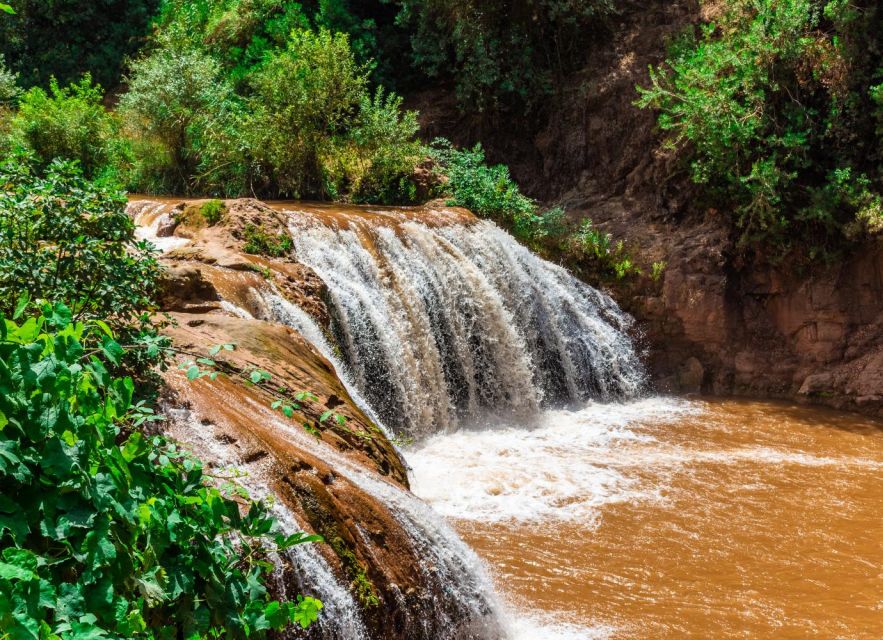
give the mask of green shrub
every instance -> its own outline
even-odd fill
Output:
[[[136,240],[134,223],[127,214],[125,194],[86,180],[77,166],[71,162],[53,161],[42,175],[21,161],[10,160],[0,166],[0,312],[9,315],[20,296],[27,291],[33,298],[53,301],[74,300],[73,312],[76,317],[109,318],[117,325],[134,322],[143,311],[152,309],[160,268],[148,244]]]
[[[438,140],[433,143],[432,154],[447,182],[445,187],[451,196],[451,205],[465,207],[480,216],[506,219],[515,222],[534,214],[537,206],[532,200],[521,193],[517,185],[511,178],[507,167],[500,165],[486,165],[484,152],[480,144],[469,150],[456,150],[445,140]]]
[[[125,157],[124,149],[119,140],[117,122],[113,115],[106,111],[102,103],[103,95],[101,87],[93,84],[88,74],[79,82],[63,88],[52,78],[48,92],[36,87],[24,93],[20,99],[17,112],[11,118],[10,131],[13,146],[32,153],[35,159],[44,167],[56,158],[78,161],[87,178],[117,178]]]
[[[201,215],[209,226],[213,226],[221,220],[226,210],[226,207],[223,201],[215,199],[204,203],[201,205],[199,210]]]
[[[565,210],[558,206],[542,212],[535,201],[523,195],[504,165],[487,165],[480,143],[470,150],[457,150],[446,139],[435,140],[428,152],[435,163],[444,194],[449,196],[448,205],[466,207],[478,216],[492,218],[512,231],[515,236],[528,244],[537,245],[564,236],[567,230]]]
[[[74,83],[87,72],[105,87],[113,88],[118,85],[124,58],[135,54],[146,38],[149,22],[162,0],[51,0],[12,0],[14,14],[0,16],[0,54],[4,54],[21,76],[21,87],[46,86],[52,77],[58,78],[61,84]]]
[[[221,166],[225,167],[224,176],[230,176],[230,158],[217,151],[235,149],[237,134],[227,137],[230,127],[236,128],[237,104],[232,89],[222,76],[220,65],[209,55],[197,49],[186,46],[177,38],[181,35],[173,32],[161,35],[157,49],[133,62],[128,79],[129,90],[120,100],[119,110],[138,159],[132,179],[133,190],[191,194],[207,191],[216,181],[213,173]],[[214,136],[223,136],[220,145]]]
[[[131,187],[140,191],[199,193],[233,197],[246,194],[273,197],[352,199],[361,202],[406,203],[415,200],[414,167],[426,157],[422,145],[416,141],[416,114],[402,110],[402,99],[379,88],[372,93],[368,88],[369,67],[357,60],[346,34],[312,29],[299,5],[284,5],[276,0],[203,0],[197,3],[169,2],[163,8],[153,50],[132,65],[129,91],[121,100],[121,110],[136,158]]]
[[[667,144],[689,160],[693,181],[703,186],[708,205],[732,212],[740,246],[776,257],[798,248],[807,258],[832,253],[859,227],[854,222],[872,216],[874,195],[882,190],[878,167],[883,148],[878,97],[879,61],[867,52],[883,47],[882,14],[876,3],[808,0],[741,0],[731,4],[717,20],[687,33],[673,44],[666,65],[651,69],[651,86],[640,89],[639,106],[659,109],[658,125],[668,135]],[[838,175],[875,176],[860,185],[852,178],[841,180]]]
[[[661,281],[664,276],[665,271],[668,265],[666,261],[657,261],[652,264],[651,271],[651,279],[655,282]]]
[[[244,243],[243,250],[247,253],[279,258],[288,255],[291,251],[293,247],[293,242],[290,236],[286,233],[273,234],[262,227],[250,224],[244,229]]]
[[[310,598],[284,603],[269,601],[266,585],[272,565],[267,562],[267,551],[312,539],[304,535],[280,536],[264,505],[252,502],[244,512],[238,501],[213,487],[200,462],[160,436],[146,437],[136,428],[154,415],[143,405],[133,404],[133,380],[112,377],[106,368],[124,351],[102,324],[73,322],[71,310],[59,303],[20,323],[0,318],[0,519],[0,627],[7,638],[155,638],[260,637],[295,622],[306,628],[316,617],[322,604]]]
[[[10,70],[6,64],[4,56],[0,53],[0,107],[12,103],[17,98],[20,93],[20,89],[18,85],[18,74]]]
[[[253,94],[250,101],[253,114],[249,124],[253,149],[261,164],[268,168],[267,178],[269,190],[295,197],[310,195],[326,196],[328,190],[325,176],[326,156],[336,156],[336,138],[345,135],[358,111],[360,101],[367,89],[366,69],[357,64],[350,50],[347,35],[301,30],[292,33],[286,48],[268,59],[252,79]]]
[[[618,279],[622,279],[633,275],[641,275],[641,270],[634,263],[622,240],[614,242],[611,234],[603,232],[596,227],[590,219],[584,219],[577,232],[573,233],[569,238],[565,248],[568,254],[578,260],[588,263],[602,276],[612,276]],[[654,277],[658,268],[654,264]]]
[[[418,196],[414,178],[415,167],[427,157],[427,150],[415,137],[419,128],[416,112],[402,110],[402,99],[394,94],[384,94],[383,88],[378,88],[372,96],[366,93],[361,96],[358,112],[351,135],[356,161],[348,177],[346,173],[336,179],[342,187],[345,179],[352,183],[352,195],[354,201],[384,204],[406,204],[415,202]]]

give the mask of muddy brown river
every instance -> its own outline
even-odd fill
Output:
[[[514,609],[542,622],[537,640],[558,638],[667,639],[839,639],[878,640],[883,637],[883,424],[859,416],[776,403],[744,401],[693,401],[657,398],[619,405],[590,405],[580,410],[547,412],[536,425],[492,425],[433,438],[407,455],[414,469],[414,489],[446,517],[487,562],[499,588]]]

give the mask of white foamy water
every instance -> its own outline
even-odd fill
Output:
[[[503,521],[538,522],[577,521],[588,526],[597,519],[603,506],[622,502],[661,499],[666,491],[665,477],[697,465],[739,465],[747,462],[760,465],[822,467],[848,466],[855,468],[882,469],[879,461],[853,457],[834,457],[757,444],[720,448],[701,441],[672,444],[657,437],[666,425],[703,412],[703,404],[672,398],[650,398],[628,403],[593,403],[574,411],[545,411],[532,428],[501,426],[434,436],[406,454],[412,470],[412,489],[446,517],[461,520],[486,522]],[[643,471],[654,470],[656,482],[648,482]],[[652,424],[654,435],[643,428]]]
[[[521,521],[575,520],[592,521],[602,505],[629,500],[653,498],[656,488],[641,486],[639,481],[611,463],[612,452],[627,442],[653,440],[629,428],[637,420],[653,420],[657,425],[700,410],[685,401],[662,398],[652,398],[624,404],[593,403],[578,411],[548,411],[539,416],[534,428],[527,429],[523,426],[461,431],[454,434],[435,436],[407,455],[412,471],[412,489],[445,516],[458,519],[488,521],[516,520]]]
[[[135,233],[135,237],[140,240],[145,240],[153,244],[160,253],[166,253],[172,250],[189,244],[190,240],[174,236],[162,237],[157,236],[158,227],[161,221],[161,211],[168,206],[163,203],[156,203],[142,209],[135,216],[134,221],[136,225]]]

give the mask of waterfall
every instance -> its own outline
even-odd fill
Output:
[[[643,385],[644,373],[628,335],[631,321],[608,296],[576,280],[568,272],[533,255],[495,225],[459,216],[457,224],[445,224],[445,215],[420,217],[362,211],[339,216],[299,210],[289,219],[297,260],[312,268],[327,286],[332,335],[328,335],[305,311],[285,299],[271,282],[254,293],[260,303],[258,316],[293,327],[332,363],[352,399],[380,428],[417,437],[456,430],[459,425],[499,417],[511,424],[535,415],[541,407],[574,403],[589,399],[611,400],[635,396]],[[523,628],[524,619],[503,610],[483,563],[444,520],[415,495],[357,465],[346,456],[280,419],[272,426],[300,448],[328,462],[342,476],[387,509],[412,544],[426,592],[401,595],[402,624],[414,639],[490,640],[569,636]],[[363,613],[351,592],[312,545],[290,549],[288,560],[300,579],[302,590],[320,598],[326,606],[322,621],[307,632],[307,637],[325,640],[364,640],[370,637]],[[192,423],[190,413],[182,412],[177,418],[181,439],[194,444],[218,464],[235,463],[210,431]],[[287,532],[302,528],[295,515],[280,504],[274,505],[277,519]],[[259,468],[250,468],[249,490],[257,497],[265,497],[268,485]],[[150,209],[138,220],[149,226],[141,234],[155,237],[156,210]],[[233,315],[250,319],[250,312],[224,300],[222,307]]]
[[[639,392],[645,375],[627,332],[631,321],[609,297],[572,277],[566,270],[540,259],[490,222],[433,227],[407,218],[394,225],[372,223],[367,216],[347,219],[347,225],[334,227],[304,211],[292,217],[291,231],[298,260],[309,266],[326,282],[334,332],[348,373],[359,392],[386,426],[417,437],[454,430],[464,421],[474,423],[491,415],[515,418],[533,415],[539,407],[594,399],[609,400],[630,397]]]

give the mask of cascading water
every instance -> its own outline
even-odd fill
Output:
[[[498,416],[514,422],[534,416],[541,407],[595,398],[605,400],[634,396],[642,386],[643,372],[627,332],[630,322],[610,298],[570,276],[565,270],[537,258],[494,225],[483,222],[439,226],[392,216],[377,224],[370,214],[347,217],[343,226],[301,211],[290,218],[297,259],[314,270],[326,284],[336,347],[308,314],[285,299],[272,284],[255,292],[261,316],[293,327],[333,364],[352,398],[376,423],[420,438]],[[414,495],[358,467],[347,458],[281,420],[277,431],[287,433],[300,447],[333,464],[336,471],[384,505],[409,538],[420,560],[418,569],[431,597],[402,595],[402,611],[415,637],[457,640],[484,640],[586,637],[585,631],[534,625],[527,617],[504,614],[483,564],[450,526]],[[336,580],[321,556],[306,548],[296,548],[292,562],[303,574],[303,585],[324,585],[320,596],[330,607],[328,621],[310,631],[310,637],[332,640],[369,638],[351,594]],[[278,519],[289,530],[301,528],[287,510]],[[223,309],[242,318],[251,314],[226,301]]]
[[[538,258],[490,222],[433,227],[406,219],[392,226],[376,225],[366,218],[348,220],[347,228],[335,228],[305,213],[292,217],[291,230],[298,259],[315,270],[328,287],[335,334],[356,387],[387,426],[417,436],[453,430],[464,420],[473,423],[489,415],[528,416],[541,406],[593,399],[618,399],[635,395],[643,383],[643,371],[627,331],[631,321],[608,296],[576,280],[564,270]]]

